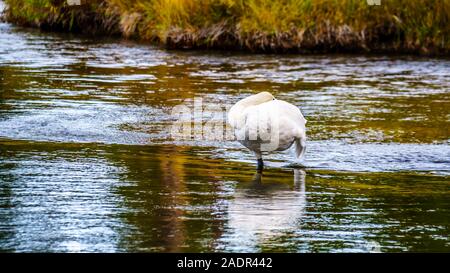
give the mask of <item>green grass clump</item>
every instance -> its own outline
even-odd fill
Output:
[[[381,0],[380,6],[368,5],[367,0],[201,0],[95,0],[78,8],[67,8],[62,0],[5,0],[9,6],[8,17],[39,25],[43,22],[51,26],[53,22],[65,30],[76,23],[79,29],[83,29],[82,23],[90,20],[69,19],[90,11],[90,16],[97,18],[100,29],[107,29],[111,32],[118,32],[125,36],[149,40],[156,40],[170,47],[183,48],[232,48],[270,52],[352,52],[356,51],[405,52],[446,55],[450,53],[450,29],[449,25],[450,9],[450,0]],[[109,20],[106,24],[101,20]]]

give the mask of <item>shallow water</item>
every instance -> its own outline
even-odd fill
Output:
[[[223,52],[168,51],[144,44],[127,41],[45,33],[2,23],[0,30],[0,250],[25,252],[42,251],[73,252],[202,251],[353,252],[382,251],[450,251],[450,132],[450,60],[403,56],[291,55],[252,55]],[[204,109],[206,120],[243,97],[259,91],[270,91],[277,97],[299,106],[307,119],[308,143],[305,161],[296,161],[290,151],[265,156],[267,168],[261,176],[255,173],[255,162],[251,154],[235,142],[205,140],[198,136],[182,141],[171,138],[170,127],[174,120],[171,114],[172,108],[183,103],[191,107],[193,98],[201,98],[204,105],[220,107]]]

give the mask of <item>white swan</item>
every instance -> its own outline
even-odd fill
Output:
[[[250,96],[241,100],[231,107],[228,113],[228,121],[234,130],[237,140],[254,153],[257,159],[258,170],[263,170],[262,152],[281,151],[290,148],[295,141],[296,155],[300,158],[304,154],[306,146],[306,132],[305,127],[306,121],[299,108],[285,101],[275,99],[273,95],[268,92],[263,92]]]

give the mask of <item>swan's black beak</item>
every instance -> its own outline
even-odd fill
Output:
[[[257,170],[258,172],[262,172],[262,171],[264,168],[264,166],[262,158],[258,159],[257,160]]]

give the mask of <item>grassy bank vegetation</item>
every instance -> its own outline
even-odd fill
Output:
[[[128,37],[157,41],[171,48],[220,48],[270,52],[392,52],[448,55],[450,51],[450,0],[381,0],[381,5],[368,5],[367,0],[92,0],[87,4],[77,7],[68,7],[63,0],[5,0],[9,7],[5,17],[10,21],[52,29],[79,31],[90,33],[102,32],[109,34],[118,34]]]

